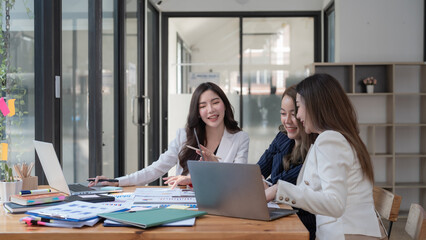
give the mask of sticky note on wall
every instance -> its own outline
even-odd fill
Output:
[[[15,100],[17,99],[12,99],[8,100],[7,104],[10,111],[9,115],[8,116],[10,117],[15,115]]]
[[[5,161],[7,161],[8,155],[8,144],[6,143],[1,143],[1,147],[0,148],[1,152],[0,154],[1,158],[0,160]]]
[[[0,109],[3,115],[6,116],[8,114],[9,114],[10,111],[3,97],[1,97],[0,100]]]

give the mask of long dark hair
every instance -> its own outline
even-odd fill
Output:
[[[356,152],[364,175],[374,184],[374,174],[369,153],[365,145],[359,136],[359,129],[357,121],[357,116],[354,107],[343,89],[337,80],[328,74],[315,74],[305,79],[298,84],[296,89],[298,94],[302,95],[306,108],[306,112],[314,128],[322,131],[329,130],[333,130],[342,134]]]
[[[200,97],[205,91],[210,90],[216,93],[221,99],[224,104],[225,108],[224,124],[227,131],[231,133],[235,133],[241,131],[237,121],[235,121],[234,117],[233,108],[225,94],[221,88],[215,84],[211,82],[206,82],[200,84],[195,90],[192,95],[186,126],[186,130],[187,140],[184,144],[197,147],[197,143],[194,135],[193,130],[195,127],[200,143],[200,144],[207,145],[207,139],[204,121],[199,117],[199,101]],[[178,157],[180,165],[183,169],[182,175],[186,175],[188,173],[187,162],[189,160],[194,160],[199,159],[198,154],[193,150],[183,147],[179,153]]]
[[[294,146],[291,153],[283,157],[283,167],[285,171],[288,171],[292,165],[295,166],[302,164],[304,161],[311,144],[313,144],[317,135],[313,133],[307,135],[304,129],[303,125],[296,117],[296,121],[299,132],[300,138],[301,136],[300,144]],[[291,97],[292,100],[295,107],[295,115],[297,111],[296,98],[297,91],[296,90],[296,85],[292,85],[285,90],[281,98],[281,102],[284,97],[287,96]],[[279,130],[287,134],[285,127],[282,125],[280,125]]]

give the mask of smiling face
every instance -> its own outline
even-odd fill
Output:
[[[306,112],[306,108],[305,103],[303,97],[299,94],[297,94],[296,97],[296,104],[298,108],[297,114],[297,118],[300,120],[304,127],[306,133],[308,134],[313,133],[317,133],[311,122],[307,113]]]
[[[301,138],[299,133],[300,129],[298,128],[296,116],[296,110],[293,99],[289,96],[285,95],[282,100],[281,105],[281,112],[280,110],[281,117],[281,121],[287,132],[287,136],[291,139],[299,140]]]
[[[215,92],[211,90],[207,90],[200,95],[199,102],[199,114],[201,118],[206,125],[206,127],[210,127],[215,128],[224,125],[225,106],[221,98]]]

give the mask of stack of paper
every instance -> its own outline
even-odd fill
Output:
[[[196,199],[193,191],[189,191],[185,189],[180,189],[158,188],[138,188],[135,192],[134,205],[149,204],[160,204],[160,207],[164,207],[168,206],[172,204],[184,204],[190,207],[196,207]]]

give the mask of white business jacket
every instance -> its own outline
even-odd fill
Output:
[[[356,153],[342,134],[335,131],[325,131],[317,137],[315,142],[310,149],[298,178],[296,185],[280,180],[278,184],[278,189],[276,197],[277,201],[308,211],[316,215],[316,222],[317,226],[316,235],[316,239],[331,239],[336,240],[345,239],[344,234],[358,234],[379,237],[381,236],[378,220],[375,213],[372,186],[371,182],[364,176]]]
[[[167,151],[160,155],[159,159],[143,169],[131,174],[117,178],[119,181],[119,186],[140,185],[145,185],[159,178],[169,171],[172,167],[176,166],[176,175],[180,175],[183,170],[179,163],[178,155],[187,140],[186,132],[184,128],[182,128],[177,131],[176,137],[169,145]],[[240,131],[234,134],[227,132],[226,127],[219,146],[219,147],[215,155],[221,158],[220,162],[239,163],[247,163],[248,157],[249,141],[249,137],[247,133]]]

